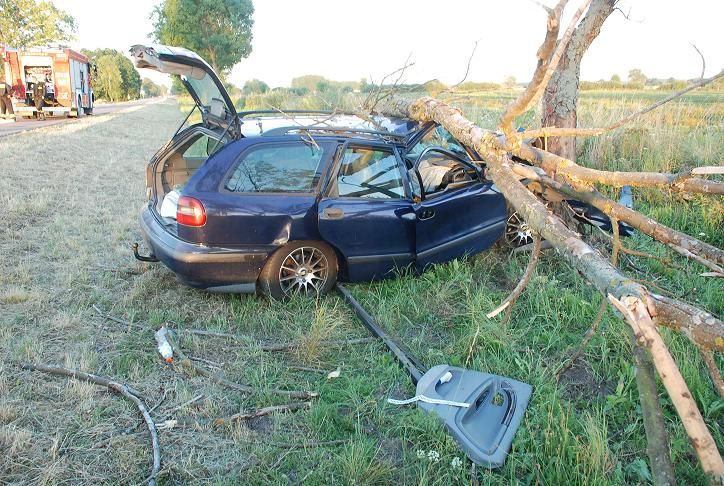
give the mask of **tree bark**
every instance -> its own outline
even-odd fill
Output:
[[[646,288],[626,277],[599,252],[586,243],[557,216],[547,210],[543,202],[521,183],[513,171],[507,141],[494,133],[480,128],[463,116],[461,112],[438,100],[426,97],[415,100],[392,99],[386,102],[378,111],[388,116],[400,116],[422,121],[434,121],[440,124],[464,145],[474,148],[487,163],[487,173],[508,201],[530,226],[554,247],[625,316],[626,320],[636,335],[638,342],[646,347],[686,430],[693,447],[706,474],[717,482],[724,478],[724,464],[715,443],[679,370],[655,327],[651,317],[656,315],[656,310]]]
[[[576,128],[577,124],[577,104],[579,92],[580,63],[585,53],[593,41],[597,37],[604,22],[613,11],[617,0],[592,0],[587,13],[574,32],[557,67],[545,89],[542,104],[542,127]],[[546,150],[571,160],[576,161],[576,137],[557,137],[546,140]]]

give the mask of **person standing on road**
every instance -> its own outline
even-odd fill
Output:
[[[12,102],[12,89],[7,83],[3,82],[0,85],[0,114],[5,115],[14,115],[14,110]]]

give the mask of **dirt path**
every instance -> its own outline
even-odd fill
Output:
[[[54,125],[67,124],[77,122],[78,118],[50,117],[44,120],[22,119],[13,122],[0,120],[0,137],[4,136]],[[103,104],[96,105],[94,108],[94,116],[98,116],[125,110],[132,107],[145,105],[160,102],[160,98],[137,100],[127,102]]]

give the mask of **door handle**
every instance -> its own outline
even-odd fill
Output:
[[[336,208],[333,207],[329,208],[325,208],[323,211],[323,216],[328,219],[341,219],[344,215],[344,211],[340,208]]]
[[[419,216],[419,220],[422,221],[430,219],[434,217],[436,212],[432,209],[424,209],[420,212]]]

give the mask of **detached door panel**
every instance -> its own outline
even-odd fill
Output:
[[[416,231],[416,268],[421,271],[428,265],[478,253],[492,246],[500,237],[504,231],[507,211],[504,197],[493,188],[490,182],[478,182],[440,195],[415,205],[415,211],[417,216]]]

